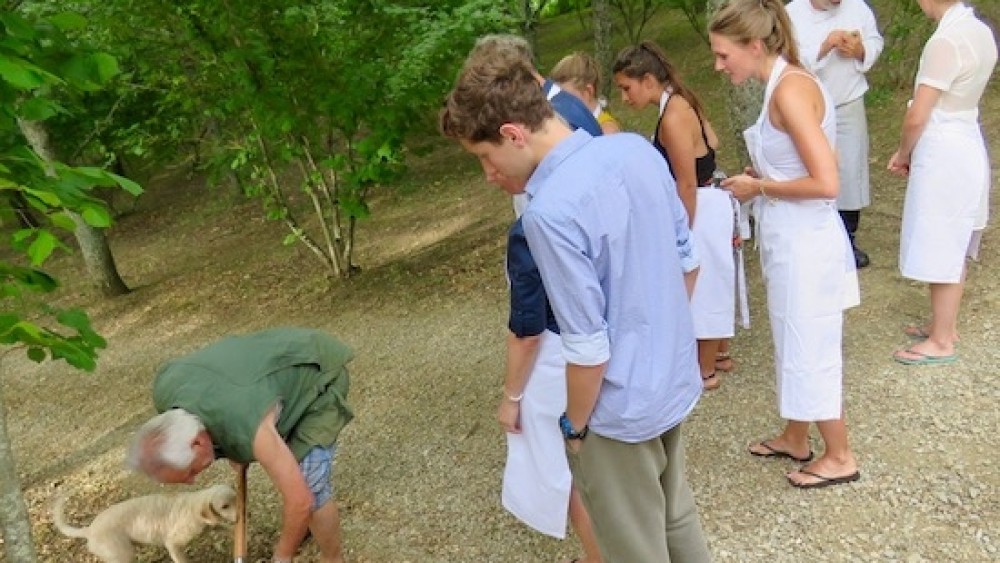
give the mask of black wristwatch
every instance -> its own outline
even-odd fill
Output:
[[[582,429],[578,431],[573,427],[566,414],[564,412],[559,419],[559,425],[563,435],[566,440],[583,440],[588,433],[589,427],[585,425]]]

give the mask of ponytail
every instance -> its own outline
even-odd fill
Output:
[[[627,47],[620,51],[613,66],[613,73],[640,80],[647,74],[651,75],[660,83],[685,99],[701,119],[704,115],[702,106],[696,95],[686,86],[660,46],[651,40],[644,40],[639,45]]]

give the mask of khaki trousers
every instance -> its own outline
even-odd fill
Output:
[[[603,560],[607,563],[706,563],[711,560],[692,494],[685,475],[684,449],[680,424],[660,436],[640,443],[627,443],[602,437],[591,433],[585,438],[578,453],[567,452],[575,484],[581,495],[591,517]]]

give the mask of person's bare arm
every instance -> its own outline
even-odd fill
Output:
[[[520,424],[520,404],[532,370],[537,357],[540,340],[539,335],[519,337],[512,332],[508,332],[507,341],[507,369],[504,384],[503,396],[497,414],[499,423],[505,432],[512,433],[519,433],[521,429]]]
[[[695,151],[693,135],[700,139],[700,131],[695,130],[699,125],[696,115],[687,101],[678,94],[670,98],[664,111],[664,116],[660,123],[659,136],[666,150],[676,184],[678,194],[687,213],[690,227],[695,222],[697,181],[695,166]]]
[[[757,178],[744,174],[724,179],[722,185],[731,191],[738,200],[743,201],[760,194],[766,197],[790,199],[831,199],[837,196],[839,189],[839,179],[836,156],[821,127],[822,116],[825,108],[821,90],[810,77],[799,74],[794,74],[783,79],[774,92],[770,108],[772,123],[779,129],[787,132],[791,138],[798,154],[805,166],[807,174],[803,177],[785,181],[779,181],[767,178]]]
[[[599,394],[607,364],[603,363],[595,366],[586,366],[568,363],[566,367],[567,389],[567,400],[566,415],[575,430],[580,431],[588,424]],[[577,451],[581,445],[579,440],[571,440],[567,444],[573,451]]]
[[[258,428],[253,443],[253,453],[255,458],[261,465],[282,497],[282,529],[274,551],[274,558],[291,560],[307,532],[313,500],[313,496],[293,454],[276,429],[276,410],[272,409],[264,418]]]
[[[912,151],[924,130],[934,107],[941,95],[941,91],[925,84],[920,84],[917,88],[912,102],[906,111],[903,122],[899,147],[889,160],[888,169],[892,172],[904,176],[908,174]]]

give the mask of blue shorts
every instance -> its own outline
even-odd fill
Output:
[[[313,495],[313,511],[317,510],[333,497],[333,489],[331,479],[334,458],[336,451],[336,443],[328,447],[317,446],[310,449],[299,464],[304,477]]]

